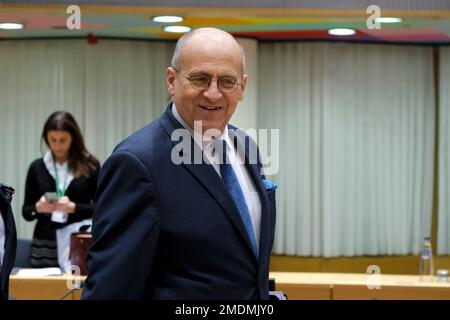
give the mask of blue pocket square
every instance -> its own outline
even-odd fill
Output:
[[[267,191],[272,191],[278,188],[278,186],[270,181],[271,180],[265,179],[263,179],[264,186]]]

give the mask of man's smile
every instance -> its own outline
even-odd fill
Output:
[[[212,111],[220,110],[224,107],[218,106],[214,106],[202,105],[198,105],[200,108],[205,110]]]

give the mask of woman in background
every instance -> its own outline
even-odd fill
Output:
[[[68,112],[58,111],[50,115],[43,128],[42,139],[46,144],[49,150],[43,157],[32,162],[28,171],[25,189],[25,198],[22,213],[24,218],[29,221],[37,220],[33,235],[33,239],[31,247],[30,264],[34,267],[58,267],[58,261],[56,235],[56,230],[69,224],[91,218],[94,211],[94,198],[100,165],[97,159],[87,151],[78,125],[72,115]]]

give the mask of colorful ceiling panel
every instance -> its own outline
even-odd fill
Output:
[[[67,4],[39,1],[31,1],[34,3],[8,2],[0,4],[0,23],[11,22],[24,23],[24,30],[0,30],[0,39],[57,38],[85,37],[90,33],[97,37],[160,40],[176,40],[180,35],[162,31],[165,24],[153,22],[151,18],[157,15],[182,15],[185,21],[176,24],[194,28],[211,26],[220,28],[242,37],[248,37],[264,41],[309,41],[314,40],[433,44],[450,44],[450,10],[446,6],[450,7],[450,1],[444,2],[438,0],[420,3],[420,8],[408,5],[401,9],[401,2],[397,1],[397,7],[385,9],[381,5],[381,16],[402,18],[403,22],[392,24],[381,24],[379,29],[371,30],[367,23],[370,16],[363,4],[368,2],[352,0],[344,3],[353,3],[351,7],[336,6],[330,8],[330,2],[322,1],[322,6],[313,7],[312,2],[304,2],[310,7],[292,6],[302,1],[280,1],[285,7],[275,7],[271,1],[262,1],[260,8],[251,0],[252,6],[232,7],[218,7],[216,1],[212,7],[182,6],[163,6],[157,1],[135,1],[130,2],[116,1],[112,4],[105,1],[81,1],[80,9],[81,30],[70,30],[66,28],[66,19],[70,16],[66,12]],[[334,36],[327,33],[330,28],[351,28],[356,30],[356,34],[349,36]],[[429,2],[428,10],[422,7]],[[261,7],[270,3],[273,7]],[[157,2],[158,6],[150,5]]]

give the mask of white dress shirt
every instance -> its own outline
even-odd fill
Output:
[[[64,190],[64,186],[67,189],[71,182],[74,178],[72,171],[68,169],[68,161],[67,161],[62,164],[56,163],[57,170],[59,182],[59,186],[60,190]],[[55,179],[56,182],[56,176],[53,157],[50,151],[49,151],[44,155],[43,160],[49,174]]]
[[[244,164],[245,155],[239,154],[236,150],[228,133],[228,127],[226,126],[221,136],[216,139],[202,135],[202,146],[199,145],[208,161],[212,164],[216,172],[220,177],[220,170],[219,155],[212,152],[216,145],[222,141],[225,140],[227,148],[227,154],[233,169],[236,174],[238,180],[244,196],[250,215],[257,242],[257,246],[259,247],[261,216],[261,202],[254,182]],[[190,134],[194,137],[194,132],[181,117],[177,111],[175,104],[172,107],[172,112],[174,116],[182,125],[185,129],[189,130]],[[196,139],[193,140],[197,143]]]
[[[55,172],[55,161],[50,151],[48,151],[43,158],[44,163],[48,171],[52,177],[56,180],[56,174],[58,174],[58,179],[59,183],[58,188],[65,191],[69,185],[74,178],[72,173],[68,167],[68,160],[62,164],[56,163],[57,172]],[[68,213],[56,210],[52,212],[51,220],[55,222],[63,223],[67,222],[68,218]]]

